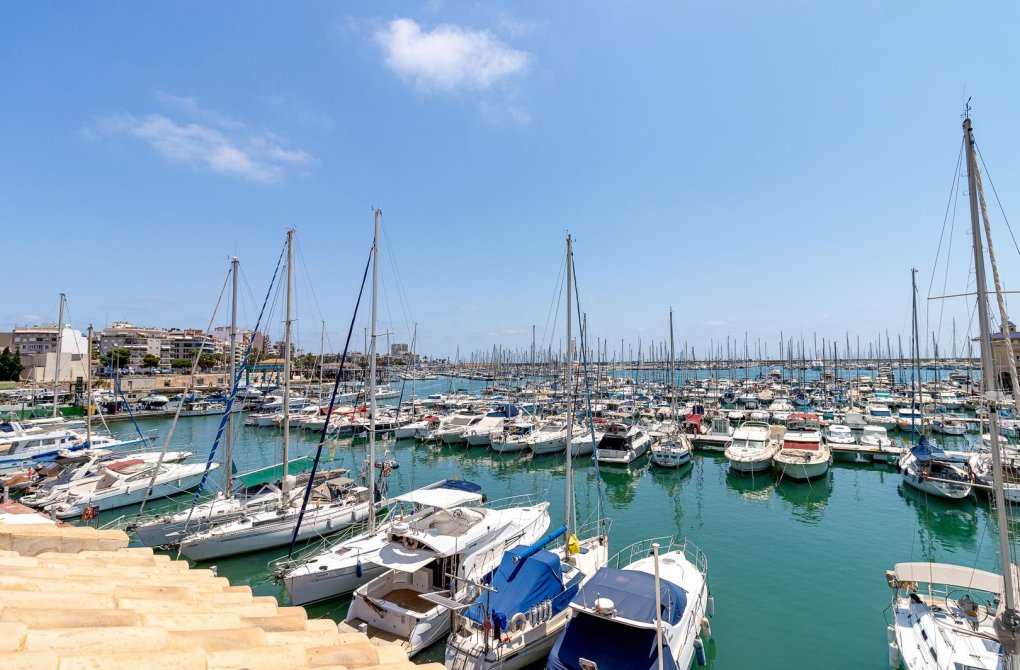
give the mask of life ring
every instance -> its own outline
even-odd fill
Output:
[[[522,631],[524,629],[526,622],[526,616],[522,613],[517,613],[509,620],[508,630],[514,633]]]

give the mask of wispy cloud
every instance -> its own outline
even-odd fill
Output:
[[[400,18],[392,20],[385,28],[376,31],[374,38],[384,51],[386,64],[403,79],[413,83],[418,89],[426,91],[450,91],[458,89],[486,90],[504,78],[524,72],[528,66],[530,58],[528,53],[511,47],[489,32],[445,24],[428,31],[412,19]]]
[[[310,165],[315,159],[302,149],[289,147],[280,137],[270,131],[255,129],[241,122],[204,108],[193,98],[156,93],[157,100],[183,118],[175,119],[167,115],[156,113],[143,115],[125,114],[114,115],[101,119],[96,130],[103,135],[129,137],[145,141],[163,158],[220,174],[238,177],[257,182],[270,183],[282,181],[288,169]]]

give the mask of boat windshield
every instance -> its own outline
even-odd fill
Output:
[[[765,440],[739,439],[733,439],[732,446],[736,448],[760,449],[765,447]]]
[[[872,408],[870,411],[871,416],[880,417],[886,417],[891,416],[890,410],[886,409]]]

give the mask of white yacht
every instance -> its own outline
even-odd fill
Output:
[[[665,468],[678,468],[691,462],[693,448],[689,437],[682,433],[677,432],[665,435],[662,440],[652,446],[650,459],[652,464]]]
[[[464,435],[467,430],[480,424],[486,415],[480,412],[465,412],[463,413],[457,413],[452,415],[442,422],[435,432],[435,438],[445,444],[452,444],[463,443],[465,439]]]
[[[652,438],[641,427],[613,422],[608,425],[605,433],[596,448],[596,455],[599,463],[614,465],[628,465],[642,456],[651,446]]]
[[[500,510],[463,507],[438,511],[424,528],[406,524],[390,528],[389,541],[371,561],[387,570],[355,591],[345,621],[352,626],[400,643],[411,657],[449,633],[451,622],[449,605],[455,606],[476,595],[472,583],[481,580],[499,566],[507,549],[518,543],[533,543],[543,535],[549,526],[548,502],[532,506]]]
[[[533,454],[538,455],[552,454],[562,452],[566,449],[567,433],[567,424],[564,418],[560,417],[551,419],[540,425],[527,436],[524,441]]]
[[[304,605],[346,595],[385,571],[375,560],[381,549],[389,543],[391,531],[405,525],[426,529],[434,520],[434,516],[441,511],[449,512],[461,506],[475,507],[481,505],[484,497],[479,486],[464,480],[444,480],[390,499],[392,507],[386,521],[374,532],[363,532],[328,546],[307,559],[292,565],[284,565],[283,580],[293,605]]]
[[[180,552],[189,559],[200,561],[251,552],[284,545],[291,542],[301,511],[304,490],[293,491],[289,489],[279,491],[275,504],[255,513],[245,515],[232,521],[214,525],[180,539]],[[314,487],[296,539],[301,541],[339,531],[367,518],[374,507],[367,488],[356,485],[354,481],[346,477],[334,477]]]
[[[843,424],[830,424],[826,430],[826,440],[831,444],[851,445],[856,444],[856,440],[850,428]]]
[[[130,458],[152,464],[159,462],[162,453],[163,463],[172,464],[181,463],[191,456],[193,452],[140,452],[127,455],[112,456],[108,450],[91,450],[84,452],[74,452],[73,461],[64,466],[51,478],[38,483],[32,492],[19,498],[19,502],[34,507],[43,507],[65,496],[69,488],[100,480],[105,474],[104,467],[110,464]]]
[[[868,424],[880,426],[888,429],[898,427],[898,421],[887,404],[873,402],[867,404],[865,408],[864,419]]]
[[[781,426],[772,426],[766,423],[747,421],[742,424],[735,430],[732,442],[725,450],[725,454],[731,469],[737,472],[746,473],[755,473],[768,471],[772,468],[774,457],[780,447],[785,428]]]
[[[914,670],[1005,669],[996,627],[997,613],[1004,591],[1003,576],[966,566],[924,562],[895,564],[894,570],[886,572],[886,579],[892,590],[893,623],[889,626],[889,661],[891,666]]]
[[[904,483],[928,494],[949,499],[961,499],[969,496],[972,490],[970,474],[964,465],[948,458],[942,450],[933,444],[929,443],[926,437],[922,435],[919,444],[904,452],[898,462],[898,467],[902,472]]]
[[[627,548],[610,561],[611,566],[623,564],[622,569],[604,567],[583,586],[570,603],[571,619],[552,649],[547,665],[550,670],[651,669],[657,668],[688,669],[698,654],[699,665],[705,662],[704,646],[710,631],[707,617],[714,615],[714,604],[707,585],[707,559],[697,547],[688,542],[678,545],[666,538],[661,551],[649,540]]]
[[[789,416],[787,430],[783,438],[783,445],[774,458],[774,465],[782,478],[790,478],[796,480],[807,480],[824,475],[828,470],[831,463],[831,451],[822,439],[817,414],[795,413]]]
[[[105,464],[101,469],[101,475],[69,486],[62,494],[44,507],[60,520],[80,516],[87,506],[98,512],[139,503],[145,498],[148,491],[150,497],[162,497],[184,492],[197,486],[207,468],[205,463],[168,463],[165,459],[161,465],[140,458],[129,457]],[[214,463],[209,468],[214,470],[219,465]],[[150,481],[153,487],[149,493]]]
[[[142,438],[121,440],[106,436],[93,434],[90,439],[82,432],[63,427],[59,424],[48,426],[44,425],[33,428],[25,428],[20,422],[11,420],[0,422],[0,472],[19,469],[32,464],[54,460],[62,450],[75,452],[91,449],[114,449],[136,445],[144,441]]]

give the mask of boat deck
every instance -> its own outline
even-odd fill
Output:
[[[395,589],[386,595],[386,600],[402,608],[421,614],[427,613],[437,606],[433,603],[421,598],[421,593],[412,589]]]
[[[373,626],[358,618],[354,618],[345,623],[356,630],[364,632],[371,641],[378,641],[398,645],[406,650],[409,649],[409,642],[390,632]]]

